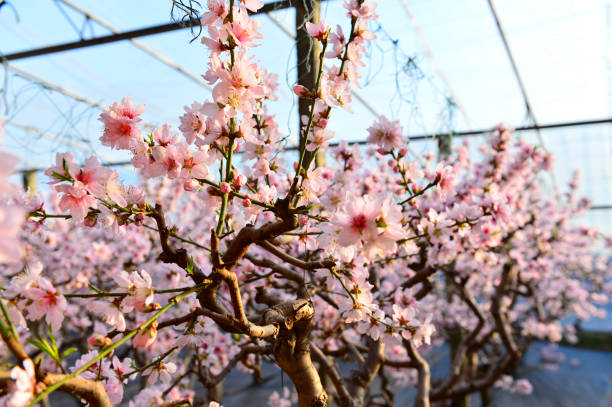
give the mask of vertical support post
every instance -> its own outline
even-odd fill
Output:
[[[451,155],[452,151],[452,135],[449,133],[440,135],[437,136],[438,150],[438,160],[440,161],[446,158]]]
[[[311,90],[315,87],[317,73],[319,69],[319,55],[321,51],[319,42],[312,39],[306,30],[306,22],[319,23],[320,7],[320,0],[294,0],[295,14],[296,36],[297,78],[297,83]],[[309,115],[310,100],[300,98],[298,103],[299,119],[298,125],[300,141],[307,135],[301,133],[305,126],[302,122],[302,117]],[[324,155],[318,154],[316,158],[316,162],[317,166],[324,165]],[[307,152],[304,162],[308,162],[310,152]],[[323,160],[321,163],[321,156]]]
[[[22,174],[22,181],[23,189],[27,191],[29,187],[31,192],[34,192],[36,188],[36,172],[34,171],[24,171]]]

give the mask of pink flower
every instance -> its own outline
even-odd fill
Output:
[[[439,213],[432,208],[427,213],[427,218],[422,218],[418,226],[418,230],[420,234],[427,234],[431,240],[432,243],[443,244],[449,239],[452,231],[451,226],[453,222],[447,217],[446,213]]]
[[[75,181],[73,185],[63,184],[56,187],[56,191],[64,193],[61,198],[59,204],[59,208],[63,211],[69,211],[74,221],[78,223],[82,223],[90,208],[97,208],[97,203],[95,198],[87,193],[87,190],[81,181]]]
[[[262,158],[260,158],[253,166],[254,171],[253,174],[254,176],[261,177],[268,175],[271,173],[270,164],[266,159]]]
[[[227,15],[228,11],[227,4],[225,0],[207,0],[207,6],[209,11],[203,14],[201,18],[201,23],[203,27],[209,26],[217,23],[223,20]]]
[[[369,1],[358,2],[357,0],[346,0],[342,6],[349,12],[347,14],[349,18],[354,17],[364,19],[375,19],[379,16],[375,13],[375,9],[377,4],[378,3]]]
[[[96,157],[89,157],[85,162],[84,167],[76,174],[75,179],[81,182],[90,194],[97,198],[103,198],[106,194],[105,184],[110,174],[110,170],[100,165]]]
[[[169,145],[177,144],[180,140],[180,135],[172,133],[172,127],[166,123],[160,128],[156,128],[153,132],[153,140],[161,146],[165,147]]]
[[[130,293],[130,295],[124,298],[121,304],[122,310],[125,312],[130,312],[134,308],[142,312],[150,310],[154,299],[154,290],[152,287],[152,280],[150,275],[144,270],[140,270],[128,274],[126,271],[121,271],[115,274],[113,278],[120,287],[127,289]]]
[[[12,192],[18,190],[17,185],[12,183],[8,183],[6,179],[13,173],[19,161],[17,157],[11,154],[0,151],[0,193],[7,193]]]
[[[376,233],[376,220],[377,211],[376,202],[368,196],[353,198],[347,195],[343,211],[336,212],[331,222],[340,227],[340,233],[338,237],[338,243],[342,246],[349,246],[358,243],[363,236],[372,235]]]
[[[183,133],[188,144],[191,144],[195,139],[203,136],[206,129],[205,118],[203,111],[203,106],[197,102],[194,102],[190,108],[185,105],[184,109],[186,113],[180,117],[181,124],[178,129]]]
[[[317,149],[326,149],[328,146],[328,141],[333,138],[335,132],[319,128],[315,128],[308,136],[308,143],[305,148],[309,151],[313,151]]]
[[[105,390],[109,397],[110,402],[114,405],[118,405],[122,401],[124,393],[124,387],[122,382],[115,377],[111,377],[108,379],[101,382]]]
[[[250,18],[246,10],[241,8],[239,8],[233,12],[233,22],[225,24],[224,28],[228,35],[230,35],[237,46],[244,47],[252,47],[256,45],[253,41],[264,37],[258,31],[260,27],[260,22]]]
[[[112,362],[113,370],[117,377],[117,379],[122,379],[122,376],[131,371],[133,369],[131,368],[132,360],[129,358],[125,358],[122,363],[117,356],[113,356]],[[123,379],[122,382],[127,382],[128,379]]]
[[[101,113],[99,120],[103,122],[105,127],[103,136],[100,139],[103,145],[109,146],[114,149],[129,149],[133,143],[140,135],[140,130],[135,125],[142,120],[138,117],[145,109],[144,105],[134,107],[132,100],[126,97],[122,101],[120,105],[116,102],[111,105],[105,107],[105,112]]]
[[[162,166],[167,174],[168,178],[173,179],[178,178],[181,172],[181,163],[183,162],[183,158],[175,145],[169,145],[165,147],[159,145],[152,148],[152,155],[156,163]]]
[[[113,202],[122,207],[127,206],[127,201],[125,195],[125,191],[122,185],[118,182],[119,174],[118,170],[113,170],[110,175],[107,181],[106,186],[106,193]]]
[[[402,134],[402,128],[399,121],[389,121],[385,116],[381,116],[380,119],[367,129],[369,133],[367,140],[368,143],[375,144],[386,150],[390,150],[403,147],[406,143]]]
[[[45,277],[39,277],[37,282],[39,286],[26,289],[22,294],[32,302],[25,307],[28,312],[27,319],[36,320],[44,316],[47,322],[51,327],[53,331],[58,331],[64,318],[64,314],[67,307],[66,299],[62,295],[58,294],[56,290],[50,282]]]
[[[363,281],[359,281],[349,288],[355,292],[359,292],[359,294],[354,296],[355,302],[345,297],[339,300],[339,307],[341,311],[346,311],[345,316],[345,322],[349,323],[362,321],[369,318],[370,314],[376,309],[376,305],[372,303],[371,286],[368,282]]]
[[[189,146],[183,142],[177,145],[177,152],[182,161],[181,164],[181,170],[180,177],[184,179],[192,178],[203,179],[208,175],[209,171],[208,167],[211,163],[211,157],[205,146],[200,149],[193,152],[189,151]]]
[[[312,92],[305,87],[301,85],[295,85],[293,88],[293,92],[299,97],[308,99],[312,99],[314,97],[313,96]]]
[[[101,371],[104,376],[110,376],[109,373],[110,364],[107,360],[103,360],[100,367],[100,360],[92,364],[83,372],[78,375],[81,377],[90,380],[96,380],[98,372]],[[93,350],[83,355],[76,361],[74,366],[70,369],[72,373],[79,369],[83,366],[87,364],[98,356],[98,351]]]
[[[154,343],[156,339],[157,335],[157,325],[159,324],[155,321],[142,331],[141,331],[134,337],[132,342],[134,347],[139,348],[147,348],[151,347]]]
[[[306,22],[306,29],[308,33],[314,38],[318,39],[320,41],[326,41],[328,36],[331,29],[331,26],[324,21],[320,19],[319,23],[314,24],[314,23]]]
[[[333,48],[327,52],[326,57],[331,58],[341,58],[346,44],[346,39],[343,33],[341,26],[337,24],[336,32],[329,35],[329,41]]]
[[[292,403],[291,402],[291,396],[289,388],[285,387],[283,389],[283,393],[281,396],[276,390],[269,396],[267,404],[268,404],[268,407],[291,407]]]
[[[321,98],[325,104],[331,107],[343,107],[347,112],[352,113],[352,112],[349,106],[352,101],[352,95],[350,92],[349,82],[342,76],[337,76],[334,74],[327,74],[322,76],[321,81]]]
[[[255,11],[259,10],[264,4],[262,0],[242,0],[243,3],[247,9],[254,12]]]
[[[146,370],[141,374],[144,376],[149,376],[147,383],[149,385],[153,385],[159,380],[165,384],[169,384],[172,379],[172,375],[176,372],[177,368],[176,364],[169,362],[165,362],[161,361]]]
[[[126,200],[128,205],[140,205],[145,203],[145,198],[143,189],[141,187],[133,185],[129,185],[124,191]]]
[[[0,264],[19,260],[22,253],[21,243],[18,237],[25,219],[25,214],[22,208],[14,206],[4,206],[0,205]]]
[[[397,248],[396,241],[404,237],[404,232],[401,226],[403,216],[399,205],[395,204],[392,197],[388,197],[383,201],[378,200],[377,206],[378,210],[376,220],[376,236],[371,236],[364,246],[367,258],[373,258],[378,254],[382,255],[386,253],[394,252]]]
[[[8,394],[4,397],[0,399],[0,404],[7,407],[25,407],[29,405],[33,397],[35,391],[36,381],[34,363],[29,359],[23,360],[23,369],[19,366],[15,366],[10,372],[10,380],[8,387]]]
[[[26,265],[24,272],[17,275],[12,278],[9,285],[5,287],[5,292],[8,296],[13,297],[20,295],[23,291],[35,285],[43,270],[43,265],[38,261],[34,261]]]
[[[394,303],[392,307],[394,312],[393,315],[393,321],[401,327],[403,328],[401,335],[406,339],[410,339],[412,335],[408,329],[411,323],[415,317],[415,311],[414,307],[408,307],[404,308]]]
[[[435,181],[438,182],[438,191],[441,197],[444,198],[446,197],[446,193],[452,188],[455,178],[455,173],[452,166],[446,166],[442,163],[438,163],[436,170]]]
[[[363,249],[360,254],[372,261],[376,256],[394,252],[398,249],[396,241],[403,238],[405,234],[402,228],[402,217],[401,207],[395,203],[390,196],[383,200],[373,198],[369,195],[356,198],[347,193],[343,205],[331,218],[332,225],[336,226],[337,242],[339,246],[347,248],[347,250],[340,250],[339,254],[344,261],[349,261],[355,256],[355,250]],[[323,246],[327,246],[325,232],[320,242]]]
[[[528,395],[532,393],[533,389],[533,387],[529,381],[525,379],[519,379],[514,382],[513,389],[516,392],[522,395]]]
[[[415,321],[415,324],[417,327],[416,331],[412,335],[412,340],[415,346],[418,347],[422,346],[424,344],[431,344],[431,337],[435,331],[435,326],[431,322],[431,315],[423,322]],[[408,333],[406,331],[403,335]]]
[[[115,236],[118,236],[125,232],[125,228],[122,228],[123,224],[122,224],[118,214],[104,204],[99,207],[100,212],[97,219],[103,227],[111,228]]]
[[[114,303],[110,303],[106,301],[93,301],[89,306],[89,310],[94,313],[100,315],[103,321],[108,324],[114,327],[121,332],[125,331],[126,327],[126,322],[122,312]]]
[[[385,315],[383,311],[379,310],[375,310],[370,317],[363,320],[358,323],[356,330],[362,335],[366,334],[370,336],[375,341],[379,339],[384,333],[386,329],[385,325],[381,321],[385,322]]]
[[[123,382],[118,378],[115,370],[111,366],[109,359],[104,359],[93,364],[78,376],[90,380],[98,380],[98,374],[105,378],[101,382],[113,405],[118,405],[122,400],[124,391],[123,386]],[[98,355],[98,351],[90,351],[90,352],[82,356],[71,369],[72,373],[81,367],[88,363]],[[115,357],[112,362],[115,363]],[[116,369],[117,365],[114,366]]]
[[[507,375],[502,375],[494,384],[495,387],[498,387],[504,390],[509,391],[511,390],[513,382],[513,378],[511,376]]]
[[[48,182],[51,184],[59,183],[65,180],[53,174],[57,174],[63,177],[74,178],[78,174],[79,168],[74,162],[74,157],[72,153],[68,152],[64,153],[56,153],[56,162],[55,166],[48,167],[43,173],[52,179]],[[66,172],[66,167],[68,170],[68,175]]]
[[[234,65],[230,71],[226,69],[221,69],[216,73],[220,81],[213,90],[213,98],[218,104],[227,106],[227,114],[230,116],[235,116],[236,110],[245,113],[249,118],[254,110],[256,101],[264,97],[264,89],[261,85],[257,76],[259,66],[250,59],[245,52],[239,52],[236,56]],[[218,114],[211,109],[211,116]],[[214,130],[209,128],[209,133]]]

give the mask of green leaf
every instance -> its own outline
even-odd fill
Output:
[[[193,274],[194,264],[193,258],[191,257],[189,257],[189,261],[185,269],[188,275],[189,273],[189,275]]]
[[[102,291],[95,287],[93,284],[89,283],[88,286],[89,289],[97,293],[102,293]]]
[[[52,330],[50,325],[48,328],[52,345],[52,349],[56,351],[56,355],[58,353],[56,343]]]
[[[46,354],[52,357],[53,358],[54,357],[53,352],[49,347],[48,343],[33,339],[28,339],[28,342]]]
[[[66,181],[71,182],[73,181],[69,178],[56,172],[52,172],[52,175],[57,178]]]
[[[66,358],[69,355],[78,350],[76,347],[72,347],[67,349],[62,353],[61,358],[62,360]]]

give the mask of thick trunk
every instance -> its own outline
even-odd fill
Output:
[[[298,395],[298,407],[327,407],[327,394],[322,385],[319,374],[312,363],[310,352],[310,342],[307,337],[297,341],[289,335],[282,339],[279,348],[274,352],[277,363],[289,377],[295,385]]]
[[[279,331],[273,346],[273,353],[278,364],[294,383],[298,394],[298,407],[327,407],[327,394],[324,389],[318,372],[314,366],[311,359],[310,338],[311,326],[314,313],[314,309],[309,300],[299,299],[292,302],[280,304],[268,309],[264,315],[264,323],[273,323],[279,325]]]
[[[212,401],[220,402],[223,396],[223,381],[207,386],[208,394],[208,398]]]

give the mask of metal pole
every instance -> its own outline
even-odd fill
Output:
[[[524,102],[527,116],[529,117],[535,127],[539,142],[543,149],[547,150],[534,113],[525,87],[521,77],[516,63],[512,53],[504,31],[492,0],[487,0],[490,9],[495,22],[513,71],[515,77],[520,89]],[[559,187],[555,176],[553,172],[550,172],[551,179],[554,192],[557,197],[560,197]]]
[[[316,83],[316,78],[320,65],[319,56],[321,49],[319,41],[313,40],[306,30],[306,23],[309,22],[315,24],[319,22],[320,4],[319,0],[308,0],[303,3],[299,2],[295,6],[295,25],[297,34],[295,38],[296,50],[297,74],[297,83],[310,90],[314,90]],[[310,113],[311,100],[300,98],[298,100],[298,113],[299,145],[302,146],[306,144],[306,139],[308,135],[303,133],[305,126],[302,122],[302,117],[308,117]],[[315,158],[315,162],[317,166],[324,165],[324,154],[322,158],[320,153]],[[307,152],[305,156],[305,162],[309,162],[312,152]]]
[[[211,86],[201,78],[189,72],[163,55],[153,50],[142,43],[132,38],[128,40],[135,46],[151,56],[195,82],[209,90],[213,90]],[[121,32],[106,22],[82,9],[76,5],[67,0],[58,0],[80,13],[87,18],[99,24],[116,34]]]
[[[120,33],[97,37],[92,39],[82,40],[22,51],[0,56],[0,61],[12,61],[31,57],[51,54],[60,52],[116,42],[146,36],[185,29],[190,27],[199,25],[199,19],[192,19],[185,22],[181,21],[132,30]],[[292,0],[281,0],[266,4],[256,12],[250,12],[251,15],[266,13],[287,8],[292,6]]]

